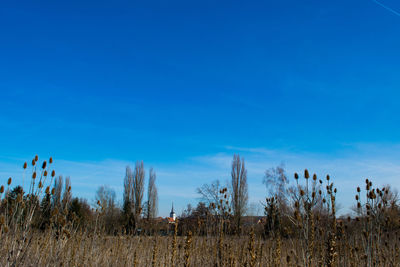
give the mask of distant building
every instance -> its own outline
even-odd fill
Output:
[[[170,217],[168,217],[166,218],[169,224],[170,223],[175,223],[176,219],[176,213],[174,211],[173,202],[172,204],[172,208],[170,213]]]

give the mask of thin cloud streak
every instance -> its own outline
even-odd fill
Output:
[[[398,16],[400,16],[400,13],[396,11],[388,6],[387,6],[384,4],[376,0],[371,0],[374,2],[387,10]]]

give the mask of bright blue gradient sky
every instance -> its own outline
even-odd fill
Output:
[[[230,163],[233,153],[240,153],[248,162],[250,200],[257,203],[265,197],[262,179],[264,170],[284,162],[290,175],[305,168],[320,175],[330,174],[336,179],[345,209],[351,205],[355,186],[368,176],[380,184],[389,183],[400,188],[400,142],[399,91],[400,79],[400,15],[400,2],[392,0],[313,1],[63,1],[22,2],[4,1],[0,4],[0,183],[5,183],[9,175],[20,179],[22,163],[37,154],[42,158],[53,155],[58,173],[71,177],[74,194],[92,199],[98,185],[107,184],[114,187],[121,199],[125,165],[144,159],[146,168],[153,166],[157,172],[160,198],[160,215],[166,215],[173,200],[179,213],[188,202],[196,203],[195,188],[218,178],[224,181],[229,179]]]

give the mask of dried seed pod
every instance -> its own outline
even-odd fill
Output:
[[[4,192],[4,188],[3,184],[0,188],[0,193],[3,193]]]
[[[36,162],[34,158],[32,161],[32,166],[35,166]]]
[[[46,169],[43,174],[45,177],[49,174],[48,173]]]
[[[295,179],[297,180],[299,177],[297,173],[295,173],[294,176]]]
[[[37,162],[39,158],[38,159],[38,155],[35,155],[35,161]]]
[[[36,177],[36,172],[33,172],[32,177],[32,179],[35,179]]]
[[[306,168],[304,172],[304,176],[307,180],[309,177],[309,173],[307,169]]]
[[[313,180],[316,181],[317,179],[317,175],[315,174],[313,174]]]
[[[49,159],[49,163],[52,164],[53,162],[53,158],[51,156]]]
[[[45,160],[42,165],[42,169],[45,169],[47,165],[47,162]]]
[[[23,166],[23,169],[26,169],[27,167],[27,162],[25,162]]]
[[[7,182],[7,183],[9,186],[12,182],[12,178],[10,176]]]
[[[55,175],[55,170],[53,170],[51,174],[52,177],[56,176]]]

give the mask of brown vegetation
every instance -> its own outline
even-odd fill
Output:
[[[240,223],[241,235],[238,231],[237,213],[233,211],[232,194],[229,188],[222,188],[218,185],[202,187],[213,200],[206,204],[202,202],[194,209],[190,209],[173,225],[154,217],[154,211],[141,215],[139,211],[148,204],[142,201],[143,196],[144,172],[143,163],[138,163],[133,174],[128,168],[125,183],[124,205],[121,210],[115,204],[115,195],[106,187],[100,187],[96,195],[98,208],[92,209],[85,200],[73,198],[69,179],[55,176],[55,171],[51,169],[53,160],[45,161],[39,166],[37,155],[31,162],[32,173],[29,190],[25,192],[21,186],[12,187],[12,178],[7,179],[7,186],[0,186],[0,266],[223,266],[400,266],[400,216],[397,195],[387,186],[380,188],[374,187],[370,180],[365,180],[365,189],[356,188],[355,216],[346,218],[336,218],[336,196],[337,190],[329,176],[322,180],[305,170],[302,178],[295,173],[294,186],[288,187],[287,178],[282,168],[266,173],[266,183],[274,184],[279,191],[270,190],[265,205],[265,216],[260,218],[241,216]],[[239,163],[243,169],[245,164],[236,156],[233,165]],[[152,184],[155,188],[155,174],[151,170]],[[154,194],[148,193],[150,201],[157,199]],[[28,169],[28,163],[23,163],[24,170]],[[245,168],[240,177],[245,178]],[[149,209],[156,207],[154,202]]]

